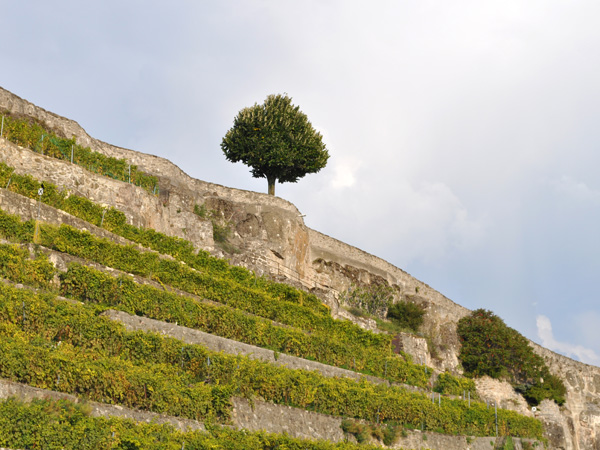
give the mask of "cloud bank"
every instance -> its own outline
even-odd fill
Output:
[[[567,356],[572,357],[582,362],[593,365],[600,366],[600,357],[594,350],[578,345],[574,345],[569,343],[557,341],[553,334],[551,322],[549,318],[543,315],[538,315],[536,319],[538,337],[541,339],[541,344],[548,349],[561,353]]]

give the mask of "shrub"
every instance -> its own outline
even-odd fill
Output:
[[[385,377],[393,381],[422,386],[427,386],[429,374],[423,366],[416,365],[398,356],[392,355],[388,347],[373,346],[356,338],[347,338],[342,343],[330,329],[316,330],[309,334],[295,328],[278,326],[267,320],[249,315],[230,307],[199,302],[194,299],[136,283],[127,276],[116,278],[80,264],[72,263],[66,273],[61,274],[61,293],[86,302],[97,303],[134,314],[179,324],[257,346],[338,366],[350,367],[357,371]]]
[[[363,310],[374,316],[382,317],[394,298],[394,289],[390,286],[386,284],[369,284],[371,285],[360,286],[354,285],[346,292],[342,294],[340,301],[352,308]]]
[[[212,221],[213,229],[213,238],[215,242],[219,243],[223,243],[227,242],[231,234],[231,226],[227,223],[220,223],[215,220]]]
[[[507,436],[502,448],[502,450],[515,450],[514,442],[513,441],[511,436]]]
[[[565,399],[566,388],[561,380],[551,374],[542,357],[535,354],[527,339],[515,330],[507,326],[500,318],[490,311],[479,308],[461,319],[457,325],[457,332],[462,344],[459,356],[466,374],[473,376],[487,375],[493,378],[507,380],[520,391],[531,405],[536,405],[542,400],[546,398],[554,400],[560,405],[564,403]]]
[[[382,440],[385,445],[390,446],[394,443],[397,437],[400,430],[400,427],[396,426],[392,424],[388,424],[383,430],[383,438]]]
[[[398,427],[392,424],[382,425],[370,423],[363,423],[355,420],[345,419],[342,422],[341,427],[344,433],[350,434],[354,436],[359,444],[367,442],[370,437],[383,442],[386,445],[391,445],[395,440],[398,433]]]
[[[337,366],[349,368],[372,375],[384,377],[392,381],[422,386],[426,385],[430,375],[426,369],[391,353],[388,337],[365,332],[349,322],[324,318],[320,327],[314,327],[309,334],[293,327],[281,327],[264,318],[256,317],[230,307],[199,302],[194,299],[133,282],[129,276],[115,277],[73,262],[67,272],[60,275],[62,293],[86,302],[98,303],[136,314],[173,322],[255,345]],[[30,260],[28,252],[16,246],[6,245],[0,248],[0,275],[15,281],[46,288],[52,287],[54,267],[42,253],[36,260]],[[42,236],[46,243],[56,242],[61,249],[72,250],[86,245],[93,251],[91,256],[97,257],[106,241],[89,241],[91,235],[84,233],[71,235],[68,228],[55,228],[43,225]],[[291,322],[298,317],[301,306],[293,303],[276,302],[279,317],[288,317]],[[140,260],[145,268],[153,268],[154,259],[143,259],[154,255],[146,252],[134,257],[125,252],[123,258],[133,262]],[[15,216],[3,216],[18,229],[18,220]],[[119,260],[118,254],[108,252],[112,263]],[[293,289],[285,285],[274,285],[274,292],[284,288]],[[162,260],[167,264],[165,270],[171,270],[173,262]],[[117,247],[113,250],[125,251],[128,247]],[[243,277],[244,273],[240,268],[237,274]],[[78,237],[84,240],[78,243]]]
[[[127,239],[163,254],[169,255],[199,271],[210,274],[214,278],[231,278],[248,288],[263,290],[274,296],[278,300],[299,303],[321,315],[329,315],[329,311],[315,295],[293,288],[286,284],[274,282],[263,277],[258,277],[246,268],[230,266],[226,260],[214,257],[204,250],[196,251],[191,242],[178,237],[164,235],[154,230],[127,224],[125,214],[114,208],[105,209],[86,198],[73,195],[50,183],[44,182],[45,189],[41,201],[55,208],[63,210],[90,223],[104,228]],[[14,169],[0,162],[0,186],[9,185],[9,190],[34,199],[38,198],[37,192],[42,183],[30,176],[14,174]],[[224,241],[223,246],[230,250],[237,251],[230,244]],[[11,239],[25,240],[26,236],[17,236],[13,234]]]
[[[353,420],[345,419],[342,422],[341,427],[344,433],[350,434],[354,436],[359,444],[363,443],[369,438],[370,434],[370,427],[367,425]]]
[[[196,204],[194,206],[194,210],[193,212],[197,215],[202,218],[207,218],[208,216],[208,211],[205,205],[204,204],[200,205]]]
[[[459,396],[467,392],[471,392],[471,398],[475,399],[476,389],[474,380],[462,377],[456,377],[448,372],[444,372],[439,375],[433,389],[434,391],[439,393]]]
[[[547,399],[554,400],[557,404],[562,405],[566,400],[566,389],[563,382],[556,376],[552,374],[547,370],[543,370],[541,373],[542,376],[532,384],[519,385],[515,387],[517,391],[521,393],[530,405],[538,405],[542,400]]]
[[[387,317],[395,322],[401,327],[412,330],[413,332],[417,332],[420,326],[422,325],[425,312],[423,308],[413,303],[400,301],[390,306],[387,313]]]

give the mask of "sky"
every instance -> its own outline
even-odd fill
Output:
[[[590,364],[600,365],[600,307],[597,283],[600,272],[600,150],[600,30],[598,1],[474,1],[238,0],[184,0],[20,1],[0,0],[0,86],[39,106],[79,122],[91,136],[116,145],[168,158],[195,178],[236,188],[266,192],[267,180],[252,178],[248,166],[227,162],[219,146],[239,109],[263,102],[268,94],[287,93],[321,134],[330,154],[328,166],[293,183],[276,185],[276,194],[296,204],[310,227],[388,260],[468,309],[487,308],[529,338],[553,350]]]

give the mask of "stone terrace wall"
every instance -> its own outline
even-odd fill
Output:
[[[211,222],[201,218],[188,209],[181,210],[180,206],[174,205],[175,211],[162,203],[161,199],[136,186],[91,172],[77,165],[33,152],[0,138],[0,161],[14,167],[17,174],[28,174],[40,180],[47,181],[67,188],[70,193],[85,197],[97,203],[112,206],[124,212],[130,224],[152,228],[169,235],[176,235],[192,241],[197,248],[204,248],[213,246]]]
[[[177,418],[144,411],[137,410],[115,405],[111,405],[94,402],[86,402],[91,408],[91,415],[95,417],[106,417],[110,416],[128,418],[141,422],[149,422],[154,421],[158,423],[167,423],[182,431],[187,430],[205,430],[204,425],[198,422],[189,419]],[[68,400],[74,402],[79,402],[78,398],[69,394],[32,387],[24,384],[14,382],[4,379],[0,379],[0,400],[4,400],[12,397],[27,402],[36,399]]]
[[[232,421],[234,427],[251,431],[263,430],[272,433],[285,433],[296,438],[329,440],[335,442],[343,441],[345,437],[341,429],[342,418],[254,400],[252,406],[246,399],[234,398],[233,402]],[[420,450],[424,448],[435,450],[489,450],[496,441],[495,437],[485,437],[470,439],[465,437],[442,435],[434,433],[422,433],[418,431],[409,431],[406,437],[401,437],[389,448],[402,448],[406,450]],[[181,431],[192,430],[206,430],[203,423],[188,419],[158,414],[119,406],[93,402],[86,402],[91,411],[91,415],[97,417],[117,417],[128,418],[140,422],[168,424]],[[80,402],[75,396],[58,392],[33,387],[0,378],[0,400],[15,397],[25,401],[36,399],[63,399]],[[516,439],[516,449],[522,448],[520,439]]]
[[[386,380],[337,367],[285,354],[280,354],[273,351],[203,332],[198,330],[177,325],[144,317],[134,316],[121,311],[109,310],[102,314],[124,325],[127,330],[134,331],[139,330],[153,332],[175,338],[189,344],[201,345],[213,351],[236,355],[243,355],[253,359],[258,359],[279,366],[284,366],[291,369],[296,369],[316,371],[327,377],[344,377],[358,380],[364,378],[373,383],[378,384],[382,383],[389,384]]]

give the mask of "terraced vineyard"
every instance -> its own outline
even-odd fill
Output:
[[[124,213],[112,207],[107,208],[44,180],[42,196],[38,194],[43,182],[0,163],[0,183],[3,200],[31,205],[31,199],[80,219],[81,227],[24,220],[0,208],[0,278],[0,377],[27,386],[71,395],[83,402],[113,405],[202,422],[206,430],[181,432],[168,425],[134,423],[125,419],[92,417],[86,406],[67,400],[24,403],[12,399],[0,404],[0,446],[15,448],[290,448],[371,448],[366,444],[303,440],[279,434],[241,431],[222,426],[235,425],[234,403],[238,398],[307,411],[340,420],[349,439],[391,445],[407,430],[469,436],[491,436],[496,433],[540,440],[543,430],[540,421],[506,410],[495,411],[484,403],[448,397],[432,397],[433,370],[391,350],[391,335],[369,332],[348,321],[335,320],[316,296],[255,274],[198,250],[188,241],[128,224]],[[185,327],[272,351],[274,356],[287,355],[375,378],[359,379],[291,368],[239,354],[228,354],[149,331],[131,331],[105,313],[111,310]],[[143,188],[153,195],[151,175],[145,175]],[[55,135],[56,158],[65,144]],[[13,134],[28,135],[12,122]]]

